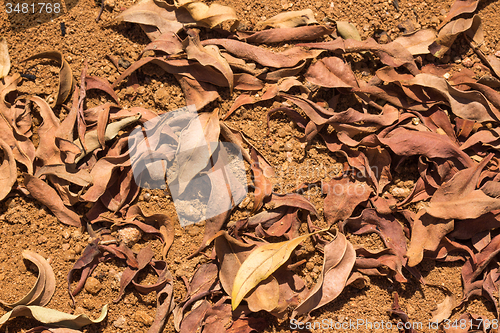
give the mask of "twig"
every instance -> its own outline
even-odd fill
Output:
[[[104,0],[101,0],[101,7],[98,15],[96,19],[96,23],[97,22],[99,21],[104,9]]]

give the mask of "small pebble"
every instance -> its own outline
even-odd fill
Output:
[[[289,152],[293,150],[293,143],[290,141],[288,141],[284,146],[285,151]]]
[[[136,243],[142,238],[142,231],[134,226],[127,226],[129,227],[125,227],[118,230],[118,238],[124,243],[129,246],[130,246]]]
[[[153,323],[154,319],[147,313],[145,311],[139,310],[140,311],[136,311],[134,315],[134,319],[139,323],[143,324],[145,326],[149,326]]]
[[[151,194],[146,192],[146,193],[143,194],[143,197],[145,201],[149,202],[151,198]]]
[[[306,264],[306,268],[308,271],[312,271],[313,270],[315,266],[314,263],[310,262],[307,262]]]
[[[71,245],[67,243],[63,243],[61,247],[63,251],[65,251],[69,250],[70,246]]]
[[[126,68],[130,67],[131,63],[129,61],[122,58],[121,57],[118,61],[118,65],[124,68],[124,69],[128,69]]]
[[[64,261],[74,261],[76,259],[76,255],[74,251],[75,250],[66,250],[68,251],[64,251],[62,255]]]
[[[118,319],[113,322],[113,326],[118,327],[116,328],[121,328],[125,327],[126,323],[126,318],[124,316],[120,316]]]
[[[80,244],[76,244],[78,245],[75,245],[74,250],[76,254],[80,254],[83,250],[83,248]]]
[[[496,51],[495,54],[496,57],[500,58],[500,50],[498,51]]]
[[[93,277],[88,277],[85,284],[85,290],[91,294],[97,294],[101,289],[102,288],[101,283],[99,280]]]
[[[466,58],[462,60],[462,62],[463,66],[467,68],[471,68],[474,64],[474,63],[470,58]]]
[[[69,230],[65,229],[64,231],[63,229],[62,235],[64,239],[68,239],[71,235],[71,234]]]

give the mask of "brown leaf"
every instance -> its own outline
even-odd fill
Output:
[[[122,119],[109,124],[106,128],[104,136],[104,140],[107,141],[114,139],[122,129],[135,123],[141,118],[141,114],[137,114],[137,115],[125,118]],[[100,147],[97,128],[96,130],[88,131],[85,135],[85,142],[87,149],[84,153],[79,156],[75,159],[75,163],[77,163],[90,153],[96,149]],[[83,147],[79,139],[76,139],[73,143],[83,151]]]
[[[308,24],[317,23],[313,11],[310,9],[305,9],[305,10],[285,12],[276,15],[266,20],[258,22],[256,26],[258,29],[261,28],[271,27],[276,28],[291,28]]]
[[[469,13],[473,13],[477,8],[479,1],[480,0],[454,0],[456,1],[452,4],[450,9],[446,17],[443,21],[438,28],[441,29],[442,26],[449,22],[454,18],[462,14]]]
[[[356,258],[356,254],[352,245],[345,237],[342,233],[337,233],[336,238],[325,246],[324,251],[324,259],[322,272],[314,287],[310,292],[307,298],[299,305],[295,309],[292,314],[292,318],[299,315],[310,312],[332,301],[338,297],[344,288],[353,268]]]
[[[183,49],[182,43],[177,35],[173,32],[167,32],[162,34],[156,39],[150,43],[145,47],[141,53],[141,55],[150,50],[155,51],[161,51],[166,53],[170,55],[175,54],[182,53]]]
[[[343,233],[347,229],[351,232],[358,235],[374,232],[380,236],[387,247],[392,249],[396,255],[400,256],[402,259],[406,252],[406,240],[403,228],[396,218],[392,215],[379,215],[373,208],[365,208],[359,217],[353,217],[348,219],[343,222],[339,223],[339,228]]]
[[[309,82],[323,87],[332,88],[346,88],[359,87],[358,83],[351,69],[350,65],[345,62],[339,57],[326,57],[318,61],[309,67],[304,76]]]
[[[375,53],[380,57],[380,61],[385,64],[393,67],[406,66],[411,73],[415,75],[420,72],[415,63],[412,54],[405,48],[401,44],[394,42],[382,45],[377,43],[374,39],[368,39],[364,41],[359,41],[352,39],[344,40],[339,38],[333,41],[318,43],[310,43],[300,44],[296,45],[311,48],[328,50],[332,52],[346,53],[365,51],[371,51]]]
[[[362,202],[367,200],[372,192],[372,189],[365,183],[353,180],[348,177],[345,177],[340,179],[333,179],[328,183],[322,183],[322,192],[327,194],[324,203],[324,208],[325,218],[329,225],[332,225],[349,217],[350,217],[356,207]]]
[[[201,2],[194,0],[176,0],[176,5],[186,9],[195,21],[202,26],[205,26],[209,28],[213,28],[218,25],[224,22],[229,21],[236,21],[238,20],[235,9],[231,7],[213,3],[209,6]]]
[[[323,52],[322,50],[305,50],[299,47],[293,47],[282,52],[278,52],[276,53],[272,51],[235,40],[225,39],[210,39],[202,41],[202,45],[219,45],[225,48],[230,53],[240,58],[255,61],[263,66],[279,68],[286,67],[292,67],[296,65],[301,61],[306,59],[315,58]]]
[[[474,35],[476,31],[482,34],[481,20],[479,15],[475,15],[471,18],[460,18],[446,24],[439,32],[436,41],[429,46],[429,49],[434,56],[441,58],[451,47],[458,35],[465,32],[472,30]]]
[[[15,159],[12,150],[9,145],[0,138],[0,149],[2,152],[2,162],[0,166],[0,182],[2,185],[0,189],[0,200],[3,200],[10,192],[17,179],[17,171]]]
[[[500,209],[500,200],[489,196],[480,189],[476,189],[481,171],[492,158],[492,153],[479,163],[471,167],[457,172],[452,179],[446,182],[435,192],[430,201],[429,205],[426,209],[427,213],[437,218],[448,219],[474,219],[493,210]]]
[[[7,96],[12,92],[16,91],[18,83],[22,80],[18,73],[0,80],[0,140],[4,141],[11,149],[15,160],[26,166],[28,173],[33,174],[33,161],[35,158],[35,149],[30,137],[32,135],[31,128],[32,118],[28,107],[24,108],[24,103],[11,105],[7,100]],[[3,159],[8,158],[8,151]],[[24,111],[19,110],[18,107],[23,107]]]
[[[47,184],[38,178],[35,177],[28,174],[24,174],[24,184],[26,188],[33,197],[41,203],[49,208],[54,215],[63,223],[69,225],[79,227],[81,226],[81,217],[73,211],[65,207],[61,199],[55,190]]]
[[[480,122],[493,121],[500,119],[500,111],[490,105],[484,95],[477,91],[465,91],[459,90],[449,85],[445,79],[429,74],[419,74],[410,80],[402,83],[405,85],[415,85],[431,89],[437,91],[451,107],[453,113],[461,118]]]
[[[152,40],[155,39],[161,35],[169,33],[176,33],[180,31],[185,23],[194,23],[193,18],[183,9],[177,9],[175,7],[162,2],[160,7],[159,3],[152,0],[145,0],[134,5],[117,16],[113,22],[126,22],[137,23],[142,25],[155,26],[160,32],[155,34],[151,32],[147,34]]]
[[[315,25],[313,26],[307,26],[287,28],[268,29],[266,30],[254,32],[249,32],[239,31],[236,33],[240,40],[248,43],[263,44],[276,43],[301,40],[302,41],[306,41],[315,40],[325,35],[331,34],[334,29],[324,25]]]
[[[453,230],[454,224],[454,220],[445,220],[434,217],[430,215],[424,210],[420,210],[418,214],[415,217],[413,222],[411,238],[406,255],[408,259],[408,265],[413,268],[423,260],[424,250],[435,251],[438,247],[443,237],[451,231]]]
[[[500,78],[500,59],[494,55],[488,55],[487,54],[486,59],[489,65],[492,69],[496,76]]]
[[[85,76],[85,87],[87,91],[90,90],[95,89],[100,90],[106,92],[119,106],[119,99],[108,80],[99,77],[93,76]]]
[[[400,44],[404,47],[413,55],[429,54],[429,46],[435,41],[437,36],[435,31],[431,29],[422,29],[424,30],[419,30],[408,35],[400,36],[393,41]]]
[[[96,237],[84,250],[81,256],[75,263],[67,275],[68,291],[74,306],[75,302],[74,296],[82,290],[84,286],[86,280],[93,270],[98,264],[102,254],[98,246],[100,239]],[[73,277],[74,273],[79,270],[81,270],[81,275],[79,281],[77,285],[73,291],[71,289],[71,284],[73,281]]]
[[[379,139],[383,144],[388,146],[396,155],[403,156],[423,155],[429,158],[455,158],[465,166],[472,166],[473,163],[470,157],[458,148],[458,146],[447,137],[436,133],[415,131],[406,129],[401,127],[398,127],[384,137],[379,137]]]
[[[113,83],[113,87],[115,87],[124,79],[129,76],[141,67],[149,63],[154,64],[159,66],[168,73],[181,75],[196,79],[200,82],[207,82],[219,86],[228,86],[227,80],[220,72],[210,67],[202,66],[198,61],[190,61],[186,59],[166,59],[162,57],[145,57],[137,61],[124,71],[118,79]]]
[[[185,97],[187,106],[194,105],[196,110],[200,110],[212,102],[220,98],[220,96],[217,91],[216,87],[209,83],[205,82],[199,82],[198,80],[185,76],[174,74],[175,78],[178,80]]]
[[[137,255],[138,267],[137,269],[133,269],[128,266],[123,272],[120,279],[120,290],[118,295],[113,302],[118,302],[125,293],[125,289],[134,279],[138,273],[148,265],[154,257],[154,253],[150,247],[142,248]]]
[[[210,66],[222,73],[227,80],[230,89],[230,93],[232,93],[234,85],[233,78],[233,73],[227,61],[221,54],[217,46],[213,45],[202,46],[197,32],[191,29],[187,31],[188,36],[184,43],[186,44],[185,49],[188,59],[192,60],[196,60],[203,66]]]
[[[49,51],[47,52],[43,52],[35,55],[23,60],[22,62],[38,59],[48,59],[53,60],[60,64],[59,81],[57,96],[57,98],[52,106],[58,105],[63,103],[68,99],[74,86],[73,74],[70,66],[59,51]]]
[[[3,37],[1,37],[0,40],[0,79],[2,79],[7,76],[10,70],[11,65],[10,58],[8,51],[8,47],[7,40]]]
[[[255,188],[254,197],[254,204],[251,212],[255,212],[261,208],[264,202],[264,200],[272,194],[273,185],[269,178],[265,175],[263,166],[261,168],[261,162],[258,157],[257,152],[252,146],[250,149],[251,160],[252,159],[251,167],[253,174],[253,179]]]
[[[48,304],[55,291],[56,284],[55,275],[49,263],[43,257],[36,253],[25,249],[22,253],[23,258],[29,260],[37,266],[38,270],[38,275],[36,283],[28,293],[20,300],[14,303],[10,303],[10,304],[0,300],[0,303],[6,307],[13,308],[19,305],[35,305],[44,306]]]

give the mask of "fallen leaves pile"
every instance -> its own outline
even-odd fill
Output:
[[[425,258],[441,261],[462,261],[463,299],[457,300],[450,294],[434,314],[433,321],[441,323],[476,294],[492,299],[498,316],[496,297],[499,291],[500,207],[500,132],[497,125],[500,120],[500,59],[480,51],[484,39],[480,17],[474,14],[479,1],[455,1],[438,32],[426,29],[410,33],[383,45],[372,39],[362,41],[354,26],[346,22],[319,25],[311,10],[282,13],[258,24],[259,31],[238,31],[237,13],[230,7],[189,0],[167,2],[143,0],[125,11],[109,24],[139,23],[151,40],[140,59],[125,70],[112,86],[106,79],[87,75],[86,63],[79,82],[74,82],[71,68],[60,52],[48,51],[23,60],[50,59],[60,64],[58,96],[51,104],[40,97],[21,95],[17,90],[23,78],[17,73],[8,76],[10,65],[5,39],[0,40],[0,141],[2,154],[0,199],[5,199],[14,188],[44,204],[63,224],[87,229],[93,239],[67,275],[69,293],[73,300],[98,264],[115,257],[127,263],[115,302],[120,300],[129,286],[144,294],[157,292],[157,314],[149,332],[161,332],[170,314],[178,332],[248,332],[265,330],[268,321],[252,314],[263,310],[279,318],[302,318],[338,297],[347,285],[368,283],[366,276],[383,276],[403,284],[411,276],[425,284],[417,265]],[[137,82],[136,72],[146,64],[155,64],[178,80],[188,104],[199,110],[204,136],[211,142],[221,139],[239,147],[252,173],[253,208],[251,217],[227,224],[234,209],[228,201],[228,211],[206,220],[204,239],[194,257],[213,245],[208,262],[199,266],[191,278],[185,280],[187,292],[182,299],[173,299],[173,280],[165,260],[174,239],[174,217],[162,214],[146,215],[136,203],[140,188],[134,179],[128,142],[131,129],[155,118],[158,114],[140,107],[122,108],[114,89],[127,80]],[[304,134],[297,140],[309,144],[317,139],[346,162],[340,177],[303,185],[295,192],[283,194],[273,192],[274,168],[248,140],[244,132],[233,129],[224,121],[239,108],[267,100],[282,101],[282,106],[268,111],[268,119],[279,112],[292,120]],[[93,322],[88,317],[57,314],[45,307],[55,290],[54,273],[46,261],[35,253],[22,254],[40,268],[37,283],[25,298],[12,304],[0,303],[13,310],[0,318],[0,324],[15,316],[30,316],[46,324],[75,329]],[[463,36],[491,74],[479,77],[469,68],[450,74],[448,67],[429,64],[422,66],[422,55],[443,56],[459,36]],[[311,290],[294,270],[305,262],[296,260],[298,250],[307,238],[324,257],[322,270]],[[141,139],[168,162],[183,138],[191,134],[189,125],[179,135],[172,124],[157,129],[157,139]],[[418,178],[409,194],[403,199],[387,192],[395,170],[412,157],[418,160]],[[163,243],[162,260],[155,260],[153,250],[148,245],[136,253],[130,248],[126,237],[114,238],[111,232],[132,227],[158,237]],[[380,67],[368,83],[356,77],[345,57],[350,53],[360,53],[377,61]],[[351,245],[345,234],[377,233],[386,247],[376,251]],[[299,193],[312,186],[320,186],[324,197],[324,221],[312,203]],[[221,117],[212,102],[220,99],[219,90],[241,91],[231,107]],[[221,149],[214,149],[201,167],[182,176],[187,185],[200,172],[210,169],[210,160],[222,160]],[[87,91],[96,89],[108,95],[112,102],[86,108]],[[362,107],[336,111],[339,96],[354,95]],[[153,285],[139,284],[137,275],[148,266],[159,276]],[[300,41],[280,53],[258,45]],[[405,322],[409,318],[399,307],[396,293],[391,312]],[[212,192],[227,191],[226,184],[212,180]],[[57,104],[68,111],[62,120],[52,110]],[[203,39],[203,33],[211,28],[222,38]],[[314,97],[322,90],[333,96],[328,102]],[[153,166],[146,164],[146,171],[153,177]],[[79,207],[89,207],[82,216]],[[463,318],[477,318],[469,313]]]

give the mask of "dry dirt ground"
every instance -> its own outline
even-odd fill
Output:
[[[85,313],[95,318],[104,304],[109,304],[108,318],[100,324],[87,326],[84,332],[146,332],[153,319],[156,306],[155,294],[144,296],[129,290],[119,303],[112,303],[119,289],[119,273],[125,268],[118,262],[112,261],[99,265],[92,275],[99,283],[93,288],[87,288],[76,297],[76,310],[72,306],[67,290],[66,275],[89,241],[89,234],[61,224],[47,209],[14,190],[9,197],[0,204],[0,299],[7,301],[17,300],[28,291],[36,278],[36,271],[22,260],[21,252],[26,249],[34,250],[50,260],[57,279],[57,290],[48,307],[71,313]],[[13,66],[11,72],[31,73],[37,76],[35,82],[26,81],[21,88],[25,93],[46,95],[54,92],[57,85],[57,68],[53,66],[38,66],[37,73],[21,60],[37,53],[52,49],[61,51],[66,57],[78,81],[84,59],[88,60],[90,74],[105,77],[113,82],[119,75],[106,56],[110,55],[132,62],[136,61],[148,40],[138,25],[125,23],[104,27],[103,23],[108,21],[133,4],[133,0],[106,0],[100,23],[95,22],[101,5],[93,0],[66,0],[63,13],[52,19],[42,16],[33,18],[28,15],[7,15],[5,11],[6,0],[0,0],[0,36],[6,37]],[[273,0],[260,3],[253,1],[221,0],[222,4],[233,6],[245,25],[251,28],[257,21],[278,14],[285,8],[296,10],[310,8],[316,13],[318,22],[326,17],[352,22],[358,29],[363,39],[374,35],[377,30],[385,30],[392,39],[399,35],[398,24],[411,19],[417,28],[435,27],[442,21],[453,0],[435,1],[399,0],[397,10],[393,1],[343,0]],[[270,101],[251,108],[242,108],[229,119],[229,124],[246,132],[279,173],[284,185],[293,187],[298,182],[319,180],[323,172],[330,172],[339,166],[334,158],[320,142],[306,149],[292,137],[299,133],[286,118],[275,117],[271,122],[271,135],[266,137],[266,110],[273,106]],[[315,319],[385,321],[392,320],[387,311],[391,307],[393,291],[399,292],[401,306],[414,322],[428,323],[431,310],[446,297],[441,289],[431,286],[423,286],[413,279],[406,284],[393,283],[385,278],[373,278],[365,288],[347,287],[336,301],[312,313]],[[173,77],[156,71],[146,71],[140,82],[139,94],[133,99],[127,86],[120,86],[117,92],[124,106],[141,106],[160,112],[176,109],[184,105],[184,99],[180,88]],[[203,235],[203,225],[192,225],[182,229],[177,223],[174,243],[169,253],[168,264],[175,280],[175,297],[180,298],[185,291],[181,276],[190,277],[197,265],[206,261],[203,255],[190,260],[184,259],[197,248]],[[429,284],[446,286],[460,298],[461,294],[460,264],[447,264],[425,261],[418,266]],[[478,12],[483,21],[486,39],[485,50],[490,53],[500,50],[500,1],[480,1]],[[161,190],[142,190],[138,203],[149,213],[160,212],[176,216],[170,196]],[[454,319],[464,312],[480,314],[493,319],[493,305],[481,298],[475,298],[467,307],[454,314]],[[462,59],[468,57],[475,61],[476,55],[458,41],[448,56],[439,62],[451,62],[460,69]],[[322,258],[319,253],[310,258],[311,264],[303,266],[303,273],[309,286],[313,284],[321,267]],[[391,186],[401,189],[411,188],[413,184],[415,167],[409,164],[407,169],[396,177]],[[37,325],[36,321],[18,318],[7,323],[1,332],[23,332]],[[381,245],[381,240],[376,235],[360,236],[349,235],[349,241],[369,248]],[[376,69],[361,59],[353,59],[355,74],[370,76]],[[222,112],[227,111],[237,95],[222,91],[223,100],[218,103]],[[268,332],[289,332],[287,321],[273,320]],[[155,239],[145,239],[135,245],[134,251],[149,243],[159,253],[160,243]],[[323,199],[320,194],[310,193],[310,199],[321,213]],[[233,221],[249,214],[249,210],[242,207],[232,217]],[[164,332],[174,332],[171,317]],[[303,168],[298,176],[286,170]],[[61,34],[61,23],[65,23],[66,35]],[[154,278],[151,274],[143,277],[143,281]],[[0,308],[0,316],[7,310]]]

